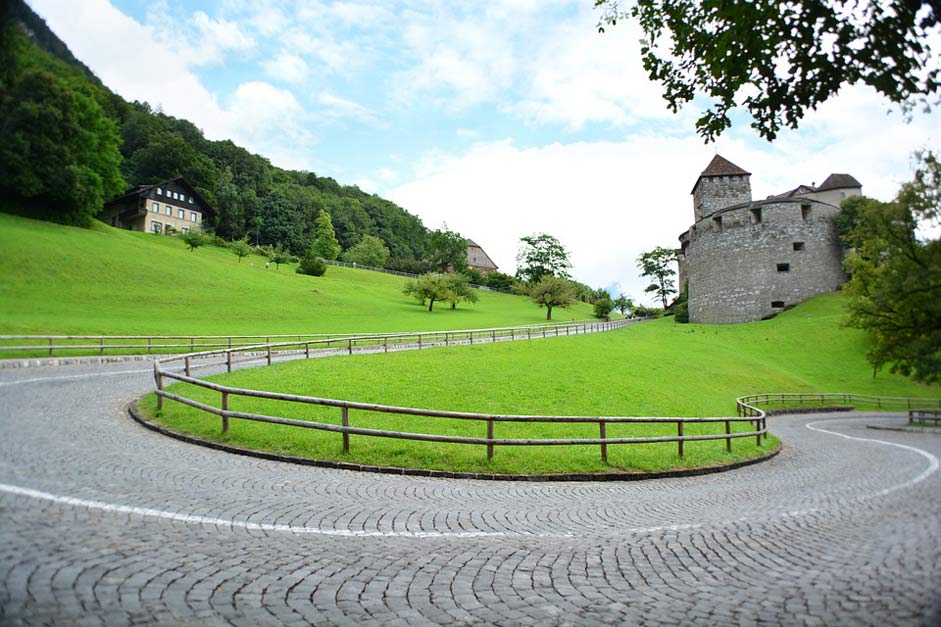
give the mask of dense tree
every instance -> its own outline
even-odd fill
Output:
[[[428,312],[433,311],[433,306],[436,301],[445,300],[448,296],[449,292],[448,277],[438,273],[426,273],[413,280],[406,281],[403,290],[403,295],[414,297],[421,306],[428,302]]]
[[[594,315],[598,318],[607,318],[614,308],[614,303],[607,295],[596,299],[593,305]]]
[[[338,256],[341,249],[338,241],[335,235],[335,231],[329,213],[321,209],[316,220],[316,236],[313,246],[314,253],[318,256],[326,260],[335,260]]]
[[[279,245],[280,246],[276,247],[271,257],[271,261],[276,264],[276,271],[280,269],[280,265],[287,263],[291,260],[291,255]]]
[[[668,297],[676,292],[674,282],[672,278],[676,273],[672,266],[675,262],[675,254],[672,249],[661,247],[657,247],[651,251],[642,253],[638,258],[637,263],[642,275],[650,278],[653,282],[645,288],[645,292],[652,293],[661,300],[664,309],[666,309]]]
[[[701,2],[697,0],[639,0],[622,9],[620,0],[595,0],[602,13],[599,30],[627,18],[635,19],[643,30],[642,61],[650,79],[662,83],[669,108],[675,111],[704,92],[712,99],[711,106],[697,122],[698,132],[711,141],[731,125],[730,112],[743,105],[754,119],[753,128],[770,141],[782,127],[796,128],[804,113],[837,94],[844,85],[866,84],[906,110],[934,99],[941,89],[934,47],[941,27],[941,5],[935,0],[887,0],[883,2],[852,2],[845,0],[794,1],[754,0],[747,2]]]
[[[315,254],[312,248],[307,250],[302,257],[296,270],[296,273],[319,277],[324,275],[327,268],[327,264]]]
[[[375,236],[367,235],[358,243],[343,254],[342,259],[347,262],[359,265],[378,268],[383,268],[385,262],[388,258],[390,254],[389,250],[381,239]]]
[[[466,239],[458,233],[449,230],[445,227],[430,233],[427,240],[426,259],[440,272],[462,271],[467,265],[467,246]]]
[[[494,289],[509,290],[513,290],[517,283],[516,279],[511,275],[496,271],[492,271],[486,275],[485,284],[488,287]]]
[[[849,295],[849,325],[865,330],[872,342],[866,356],[876,371],[884,367],[925,383],[941,383],[941,239],[919,239],[917,229],[920,223],[936,221],[941,211],[941,168],[934,155],[925,155],[914,181],[903,186],[894,202],[884,203],[870,199],[852,199],[848,209],[854,214],[853,225],[846,234],[846,242],[852,250],[844,263],[852,278],[843,290]]]
[[[547,320],[551,320],[552,308],[557,307],[566,307],[576,301],[574,286],[569,279],[548,274],[543,276],[534,284],[528,287],[527,294],[533,302],[547,309]]]
[[[476,289],[471,287],[467,276],[461,273],[452,273],[447,275],[446,285],[447,291],[444,299],[451,304],[451,310],[456,309],[457,304],[461,302],[475,303],[479,301],[479,297]]]
[[[559,240],[550,235],[543,233],[520,238],[521,246],[517,256],[517,278],[531,285],[536,285],[544,276],[554,276],[564,278],[569,278],[568,271],[571,267],[568,253]]]

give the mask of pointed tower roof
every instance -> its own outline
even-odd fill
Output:
[[[691,193],[695,191],[696,187],[701,179],[705,177],[726,176],[750,176],[751,173],[736,165],[726,159],[717,153],[705,169],[702,172],[696,182]]]

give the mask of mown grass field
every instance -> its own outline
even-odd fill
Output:
[[[226,249],[203,247],[191,253],[178,239],[114,229],[99,223],[92,229],[79,229],[0,213],[0,334],[132,334],[197,335],[384,332],[457,329],[538,324],[545,320],[545,311],[520,296],[480,292],[480,302],[450,310],[447,304],[430,313],[400,293],[405,278],[376,272],[330,267],[324,277],[296,275],[294,263],[265,270],[263,257],[251,256],[240,261]],[[590,318],[591,306],[580,303],[569,309],[555,311],[558,320]]]
[[[860,331],[841,327],[843,296],[836,294],[819,297],[767,321],[741,325],[679,325],[667,318],[608,333],[543,340],[293,362],[211,378],[232,386],[393,405],[491,413],[620,416],[734,416],[734,398],[756,392],[852,392],[888,396],[941,397],[941,391],[883,372],[874,378],[865,357],[866,339]],[[751,439],[734,440],[732,457],[724,453],[723,442],[687,443],[685,460],[677,460],[675,444],[611,446],[608,467],[601,463],[597,447],[499,447],[494,460],[488,463],[483,447],[416,443],[353,436],[350,455],[342,454],[340,435],[235,421],[228,435],[221,436],[220,420],[170,402],[159,421],[169,427],[237,445],[309,457],[391,465],[492,472],[594,472],[608,469],[647,470],[711,464],[758,455],[777,442],[772,437],[760,451]],[[385,429],[480,436],[486,435],[483,423],[351,413],[352,425]],[[232,409],[339,423],[339,410],[243,399],[233,400]],[[496,437],[596,437],[596,425],[497,425]],[[608,436],[675,433],[675,426],[610,426]],[[218,406],[218,395],[182,385],[177,390]],[[151,395],[142,406],[152,414],[155,402]]]

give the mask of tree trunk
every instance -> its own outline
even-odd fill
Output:
[[[434,299],[429,299],[429,305],[428,310],[430,313],[433,309],[433,307]]]
[[[552,307],[548,305],[547,306],[547,321],[551,321],[551,315]]]

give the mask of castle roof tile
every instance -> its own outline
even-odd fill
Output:
[[[816,191],[824,191],[833,189],[854,188],[861,188],[862,184],[851,175],[846,173],[840,174],[835,173],[829,175],[819,187],[817,187]]]

